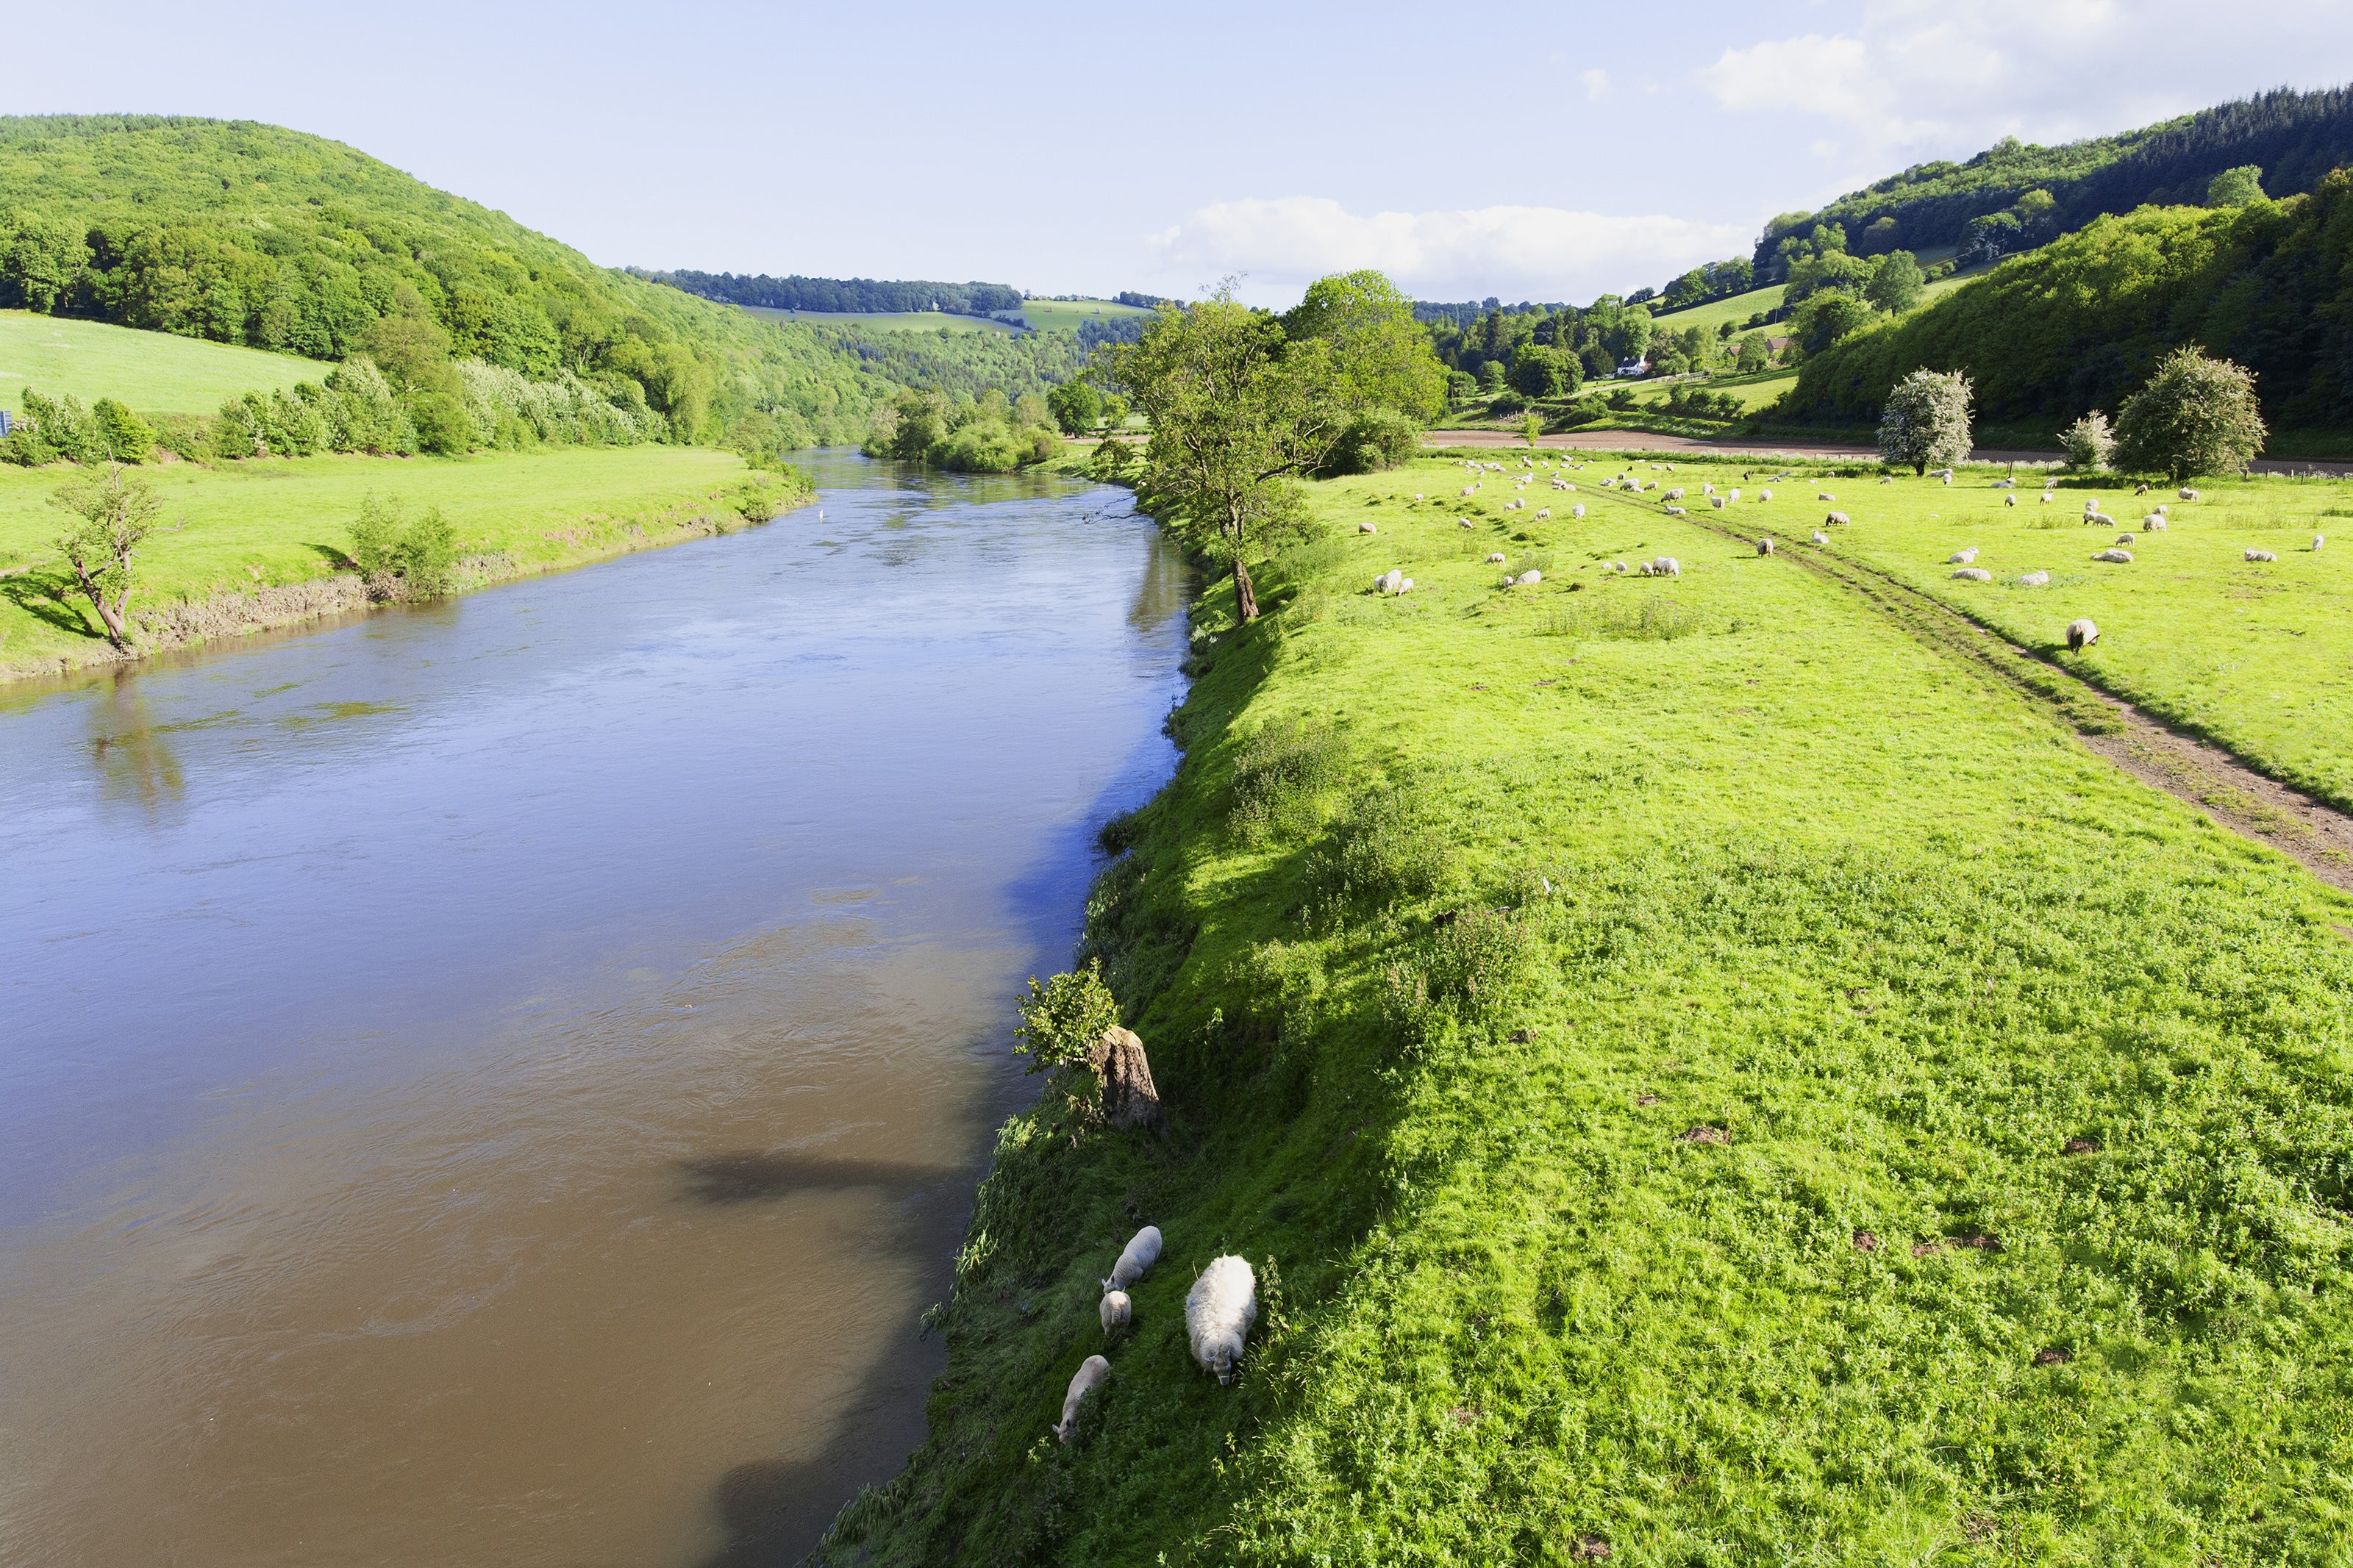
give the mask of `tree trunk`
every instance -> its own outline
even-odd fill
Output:
[[[1240,618],[1245,624],[1252,622],[1258,617],[1259,612],[1252,584],[1246,567],[1238,552],[1233,566],[1233,576]]]
[[[82,567],[79,560],[72,562],[86,595],[98,615],[112,645],[120,651],[130,651],[120,605],[110,606],[103,592]],[[127,591],[121,597],[127,602]]]

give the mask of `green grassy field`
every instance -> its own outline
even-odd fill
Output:
[[[69,393],[87,403],[110,395],[142,413],[213,414],[226,398],[248,391],[287,389],[299,381],[322,381],[331,366],[295,357],[122,327],[13,310],[0,310],[0,406],[21,412],[20,390],[27,384],[49,396]]]
[[[467,555],[497,558],[488,574],[498,577],[591,559],[675,537],[682,521],[700,515],[726,516],[724,498],[749,472],[739,457],[708,449],[644,446],[480,456],[456,460],[328,457],[231,464],[214,468],[175,463],[145,469],[164,500],[164,525],[140,555],[142,586],[131,602],[132,614],[314,583],[344,569],[350,525],[369,492],[401,500],[413,510],[441,507]],[[67,590],[69,580],[53,545],[62,516],[47,500],[73,473],[63,466],[36,470],[0,467],[0,674],[56,668],[110,657],[93,616]]]
[[[755,306],[737,306],[739,310],[764,320],[778,321],[803,321],[822,325],[863,326],[871,330],[900,331],[991,331],[1012,334],[1020,329],[992,319],[936,311],[870,313],[796,311]]]
[[[1316,487],[1313,504],[1337,530],[1261,572],[1269,616],[1243,630],[1219,587],[1196,616],[1196,687],[1172,724],[1187,757],[1168,792],[1106,837],[1124,848],[1090,899],[1089,940],[1147,1046],[1172,1125],[1161,1139],[1059,1124],[1050,1105],[1008,1125],[943,1317],[950,1356],[914,1465],[844,1515],[832,1561],[1306,1563],[2234,1563],[2344,1564],[2353,1522],[2353,901],[2110,768],[2009,684],[1905,636],[1838,584],[1597,488],[1611,459],[1510,513],[1502,473],[1468,503],[1446,464]],[[1224,1251],[1258,1267],[1262,1313],[1236,1387],[1222,1390],[1187,1358],[1180,1304],[1196,1270]],[[1143,1220],[1167,1233],[1166,1257],[1135,1290],[1135,1328],[1105,1346],[1096,1281]],[[1046,1436],[1071,1371],[1103,1349],[1113,1371],[1067,1447]],[[1601,568],[1665,553],[1682,577],[1645,581]],[[1403,598],[1366,591],[1391,566],[1417,579]],[[1545,581],[1505,589],[1491,552]]]
[[[1775,284],[1679,311],[1661,314],[1655,317],[1661,328],[1681,332],[1694,326],[1704,327],[1712,336],[1718,332],[1723,322],[1729,321],[1739,328],[1754,314],[1778,310],[1787,289],[1783,284]]]
[[[1032,300],[1024,302],[1023,312],[1032,327],[1041,331],[1075,331],[1081,321],[1091,319],[1109,320],[1117,317],[1145,315],[1151,313],[1142,309],[1105,300],[1079,301]]]

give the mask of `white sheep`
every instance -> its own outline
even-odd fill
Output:
[[[1088,1356],[1071,1381],[1063,1405],[1062,1418],[1054,1430],[1060,1442],[1068,1444],[1074,1434],[1077,1415],[1082,1400],[1107,1379],[1110,1368],[1106,1359],[1098,1354]]]
[[[2275,563],[2279,557],[2272,552],[2250,548],[2244,552],[2243,560],[2249,563]]]
[[[1110,1277],[1102,1283],[1103,1290],[1126,1289],[1141,1279],[1158,1259],[1163,1248],[1163,1235],[1155,1226],[1146,1225],[1136,1233],[1120,1254]],[[1401,573],[1392,571],[1387,577],[1404,581]]]
[[[1687,516],[1687,510],[1679,506],[1668,505],[1664,510],[1668,514],[1679,517]]]
[[[1715,510],[1723,510],[1727,503],[1723,496],[1715,496],[1709,498],[1711,507]]]
[[[1524,500],[1514,500],[1506,503],[1504,510],[1524,510],[1525,505]]]
[[[1475,528],[1473,521],[1468,518],[1457,517],[1458,527],[1468,530]]]
[[[1675,487],[1662,492],[1662,500],[1666,501],[1678,501],[1683,499],[1686,492],[1684,487]]]
[[[2325,536],[2316,534],[2312,546],[2312,551],[2316,553],[2321,551],[2325,543]]]
[[[1477,487],[1473,485],[1465,485],[1459,492],[1459,498],[1469,498],[1473,494]]]
[[[1702,495],[1706,496],[1715,496],[1717,492],[1712,482],[1704,482],[1702,488]]]
[[[1828,545],[1831,542],[1829,534],[1817,528],[1812,533],[1812,542],[1818,546]]]
[[[2068,647],[2074,651],[2081,651],[2099,639],[2099,630],[2089,618],[2078,618],[2067,626],[2065,636]]]
[[[1532,569],[1522,574],[1516,580],[1518,585],[1532,585],[1542,582],[1542,574],[1540,571]]]
[[[1194,1282],[1187,1297],[1185,1317],[1190,1353],[1201,1367],[1216,1373],[1221,1384],[1231,1384],[1234,1370],[1257,1316],[1254,1273],[1246,1259],[1228,1254],[1214,1259]]]
[[[2197,502],[2201,499],[2200,492],[2195,488],[2183,487],[2178,490],[2178,498],[2186,502]]]
[[[2054,494],[2051,491],[2046,489],[2040,497],[2042,504],[2051,504],[2054,499]]]
[[[1760,501],[1768,502],[1774,499],[1772,490],[1768,488],[1760,490],[1757,498]]]
[[[1400,570],[1393,569],[1374,579],[1374,591],[1380,594],[1392,595],[1403,592],[1404,576]]]
[[[1411,499],[1416,502],[1419,502],[1425,500],[1424,495],[1420,492],[1416,492]]]
[[[1571,518],[1582,520],[1587,514],[1587,510],[1584,504],[1578,503],[1571,507]]]
[[[2095,562],[2114,563],[2132,563],[2134,558],[2130,552],[2116,547],[2094,553],[2091,559]]]
[[[1770,537],[1764,537],[1757,540],[1757,553],[1762,556],[1767,556],[1774,553],[1774,543]]]
[[[1836,525],[1851,525],[1852,521],[1850,516],[1842,511],[1833,510],[1825,515],[1824,522],[1826,526]]]
[[[1742,494],[1738,487],[1733,487],[1728,489],[1726,498],[1728,501],[1736,503],[1740,500]]]
[[[1361,534],[1377,534],[1377,525],[1369,521],[1362,521],[1358,525],[1357,531]]]
[[[1960,565],[1967,565],[1974,563],[1978,552],[1978,547],[1969,547],[1954,553],[1948,557],[1948,564]]]
[[[2049,585],[2051,579],[2050,573],[2039,570],[2023,574],[2015,580],[2015,585],[2025,587],[2037,587]]]
[[[2094,525],[2111,528],[2117,526],[2114,517],[2104,512],[2089,511],[2084,515],[2084,521],[2086,525]]]
[[[1829,492],[1818,490],[1817,500],[1823,502],[1835,502],[1836,497]]]
[[[1680,563],[1676,558],[1662,556],[1654,559],[1651,564],[1653,574],[1680,578]]]
[[[2137,485],[2134,492],[2136,496],[2147,493],[2152,487],[2145,481]]]
[[[1883,476],[1879,482],[1883,485],[1891,485],[1895,481],[1892,476]]]
[[[2017,481],[2014,478],[2005,478],[1995,482],[1994,488],[2014,489]]]
[[[1959,569],[1951,574],[1953,578],[1978,582],[1991,582],[1992,574],[1989,570],[1971,566]]]
[[[1101,1300],[1099,1313],[1103,1333],[1107,1338],[1117,1330],[1125,1326],[1131,1321],[1133,1310],[1132,1299],[1125,1290],[1114,1289],[1106,1292]]]
[[[1492,552],[1486,558],[1486,563],[1499,565],[1505,563],[1506,556],[1502,552]]]
[[[2129,545],[2136,542],[2136,536],[2130,532],[2120,534],[2115,542],[2119,545]]]
[[[2168,519],[2161,513],[2153,512],[2144,517],[2141,527],[2147,531],[2163,531],[2168,530]]]

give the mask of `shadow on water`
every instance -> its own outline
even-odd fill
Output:
[[[805,1559],[832,1522],[838,1504],[830,1500],[855,1484],[855,1476],[831,1456],[803,1461],[754,1460],[731,1468],[715,1488],[715,1503],[728,1543],[702,1562],[701,1568],[791,1568]]]
[[[132,670],[117,669],[107,701],[90,709],[91,752],[106,797],[152,813],[180,799],[185,785],[178,760],[153,718],[142,686]]]
[[[874,1160],[829,1158],[822,1155],[765,1152],[744,1152],[697,1157],[678,1163],[687,1181],[687,1195],[702,1203],[721,1205],[779,1199],[805,1193],[875,1189],[895,1199],[908,1196],[930,1184],[963,1173],[959,1169]]]

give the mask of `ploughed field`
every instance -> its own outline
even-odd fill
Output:
[[[1196,617],[1196,689],[1172,723],[1188,755],[1166,794],[1112,831],[1087,939],[1147,1047],[1172,1129],[1161,1139],[1069,1124],[1056,1097],[1007,1126],[943,1321],[951,1355],[915,1464],[844,1514],[829,1560],[1243,1563],[2340,1563],[2353,1525],[2353,900],[2113,768],[2010,683],[1900,630],[1848,587],[1598,484],[1622,468],[1698,493],[1700,470],[1601,458],[1515,493],[1516,456],[1479,479],[1442,460],[1314,489],[1331,532],[1261,572],[1267,616],[1242,629],[1219,587]],[[2190,656],[2148,651],[2159,632],[2253,665],[2293,645],[2341,684],[2299,720],[2260,708],[2238,683],[2202,695],[2253,745],[2304,729],[2323,760],[2353,744],[2340,697],[2353,626],[2287,606],[2318,563],[2249,578],[2234,561],[2265,486],[2211,488],[2134,566],[2099,575],[2091,529],[2032,530],[1978,479],[1953,486],[1831,479],[1852,521],[1831,547],[2008,617],[2038,647],[2088,612],[2105,633],[2085,664],[2103,681],[2186,682]],[[1261,1318],[1229,1390],[1189,1361],[1181,1303],[1198,1269],[1226,1251],[1258,1267]],[[1167,1235],[1125,1336],[1104,1342],[1097,1283],[1139,1222]],[[1798,550],[1828,507],[1797,477],[1732,515]],[[1071,1373],[1100,1351],[1113,1369],[1066,1447],[1048,1436]],[[1994,586],[1952,584],[1944,556],[1976,542]],[[2046,592],[2001,586],[2031,565],[2053,571]],[[1604,572],[1668,555],[1676,577]]]

